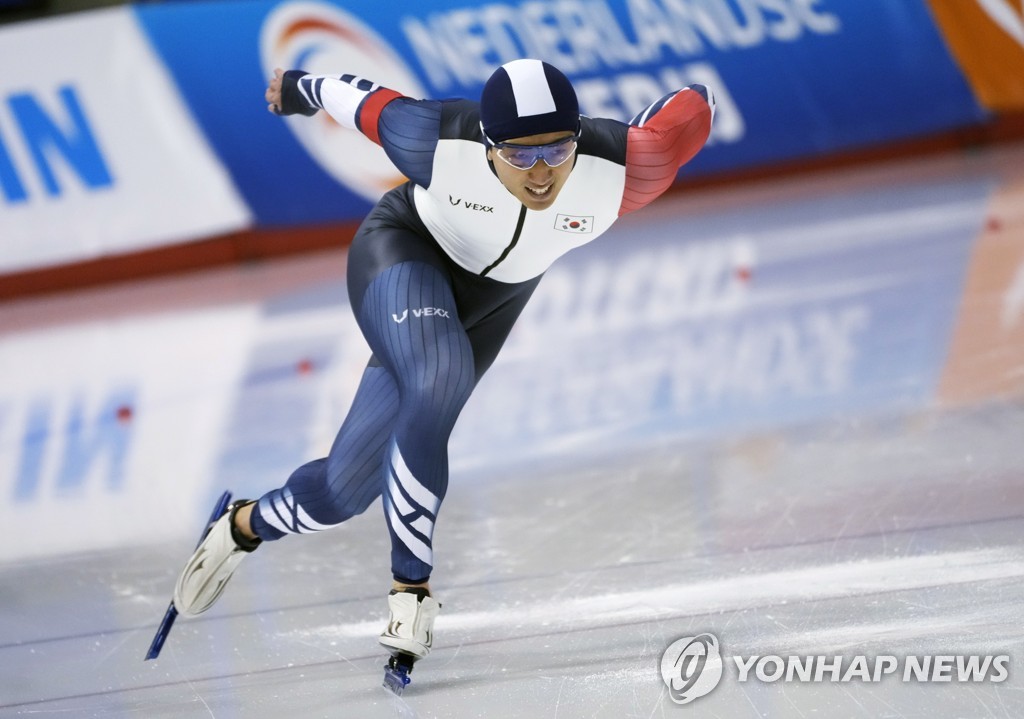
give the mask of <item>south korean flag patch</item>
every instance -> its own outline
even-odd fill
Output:
[[[593,232],[594,216],[577,216],[558,214],[554,228],[561,231],[573,233],[589,233]]]

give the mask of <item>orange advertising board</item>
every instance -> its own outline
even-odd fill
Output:
[[[929,0],[931,8],[952,52],[974,89],[979,101],[991,110],[1000,111],[1024,110],[1024,2],[1020,0]]]

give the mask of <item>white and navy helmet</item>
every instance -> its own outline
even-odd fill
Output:
[[[569,79],[554,66],[536,59],[521,59],[507,63],[496,70],[487,81],[482,92],[480,104],[481,125],[488,143],[500,143],[513,138],[564,131],[578,132],[580,125],[579,107],[576,94]]]

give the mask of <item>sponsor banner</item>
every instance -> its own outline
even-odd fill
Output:
[[[939,389],[939,400],[950,405],[973,404],[986,399],[1024,395],[1024,378],[1018,368],[1024,367],[1024,181],[1004,185],[995,193],[988,208],[987,220],[971,257],[963,299]]]
[[[189,113],[167,72],[151,48],[130,9],[119,8],[0,28],[0,67],[24,69],[0,76],[0,273],[77,261],[235,230],[250,224],[250,213]]]
[[[978,97],[987,108],[999,111],[1024,111],[1024,75],[1021,70],[1024,66],[1024,5],[1018,0],[929,0],[933,13],[961,67],[969,79]]]
[[[918,136],[979,122],[984,114],[940,37],[924,0],[800,0],[691,2],[604,0],[515,0],[482,4],[453,0],[391,4],[386,14],[371,0],[255,0],[244,3],[197,3],[136,6],[135,11],[178,82],[187,101],[262,224],[281,225],[358,219],[381,193],[402,180],[381,151],[357,133],[342,129],[325,117],[280,119],[267,112],[262,94],[274,67],[301,68],[317,74],[356,73],[414,97],[478,97],[486,78],[501,63],[523,56],[540,57],[562,68],[575,82],[584,114],[626,119],[667,91],[698,81],[713,87],[719,104],[710,145],[683,171],[691,175],[761,165]]]

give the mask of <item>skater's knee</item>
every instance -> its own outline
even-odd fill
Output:
[[[368,493],[364,496],[355,496],[351,494],[344,494],[334,497],[332,505],[333,512],[339,524],[366,511],[376,497],[380,495],[378,491],[376,494]]]
[[[432,419],[453,412],[458,413],[466,403],[474,388],[474,372],[471,364],[467,367],[449,367],[442,373],[425,373],[404,384],[402,388],[402,396],[405,406],[418,407],[421,411],[433,415]]]

